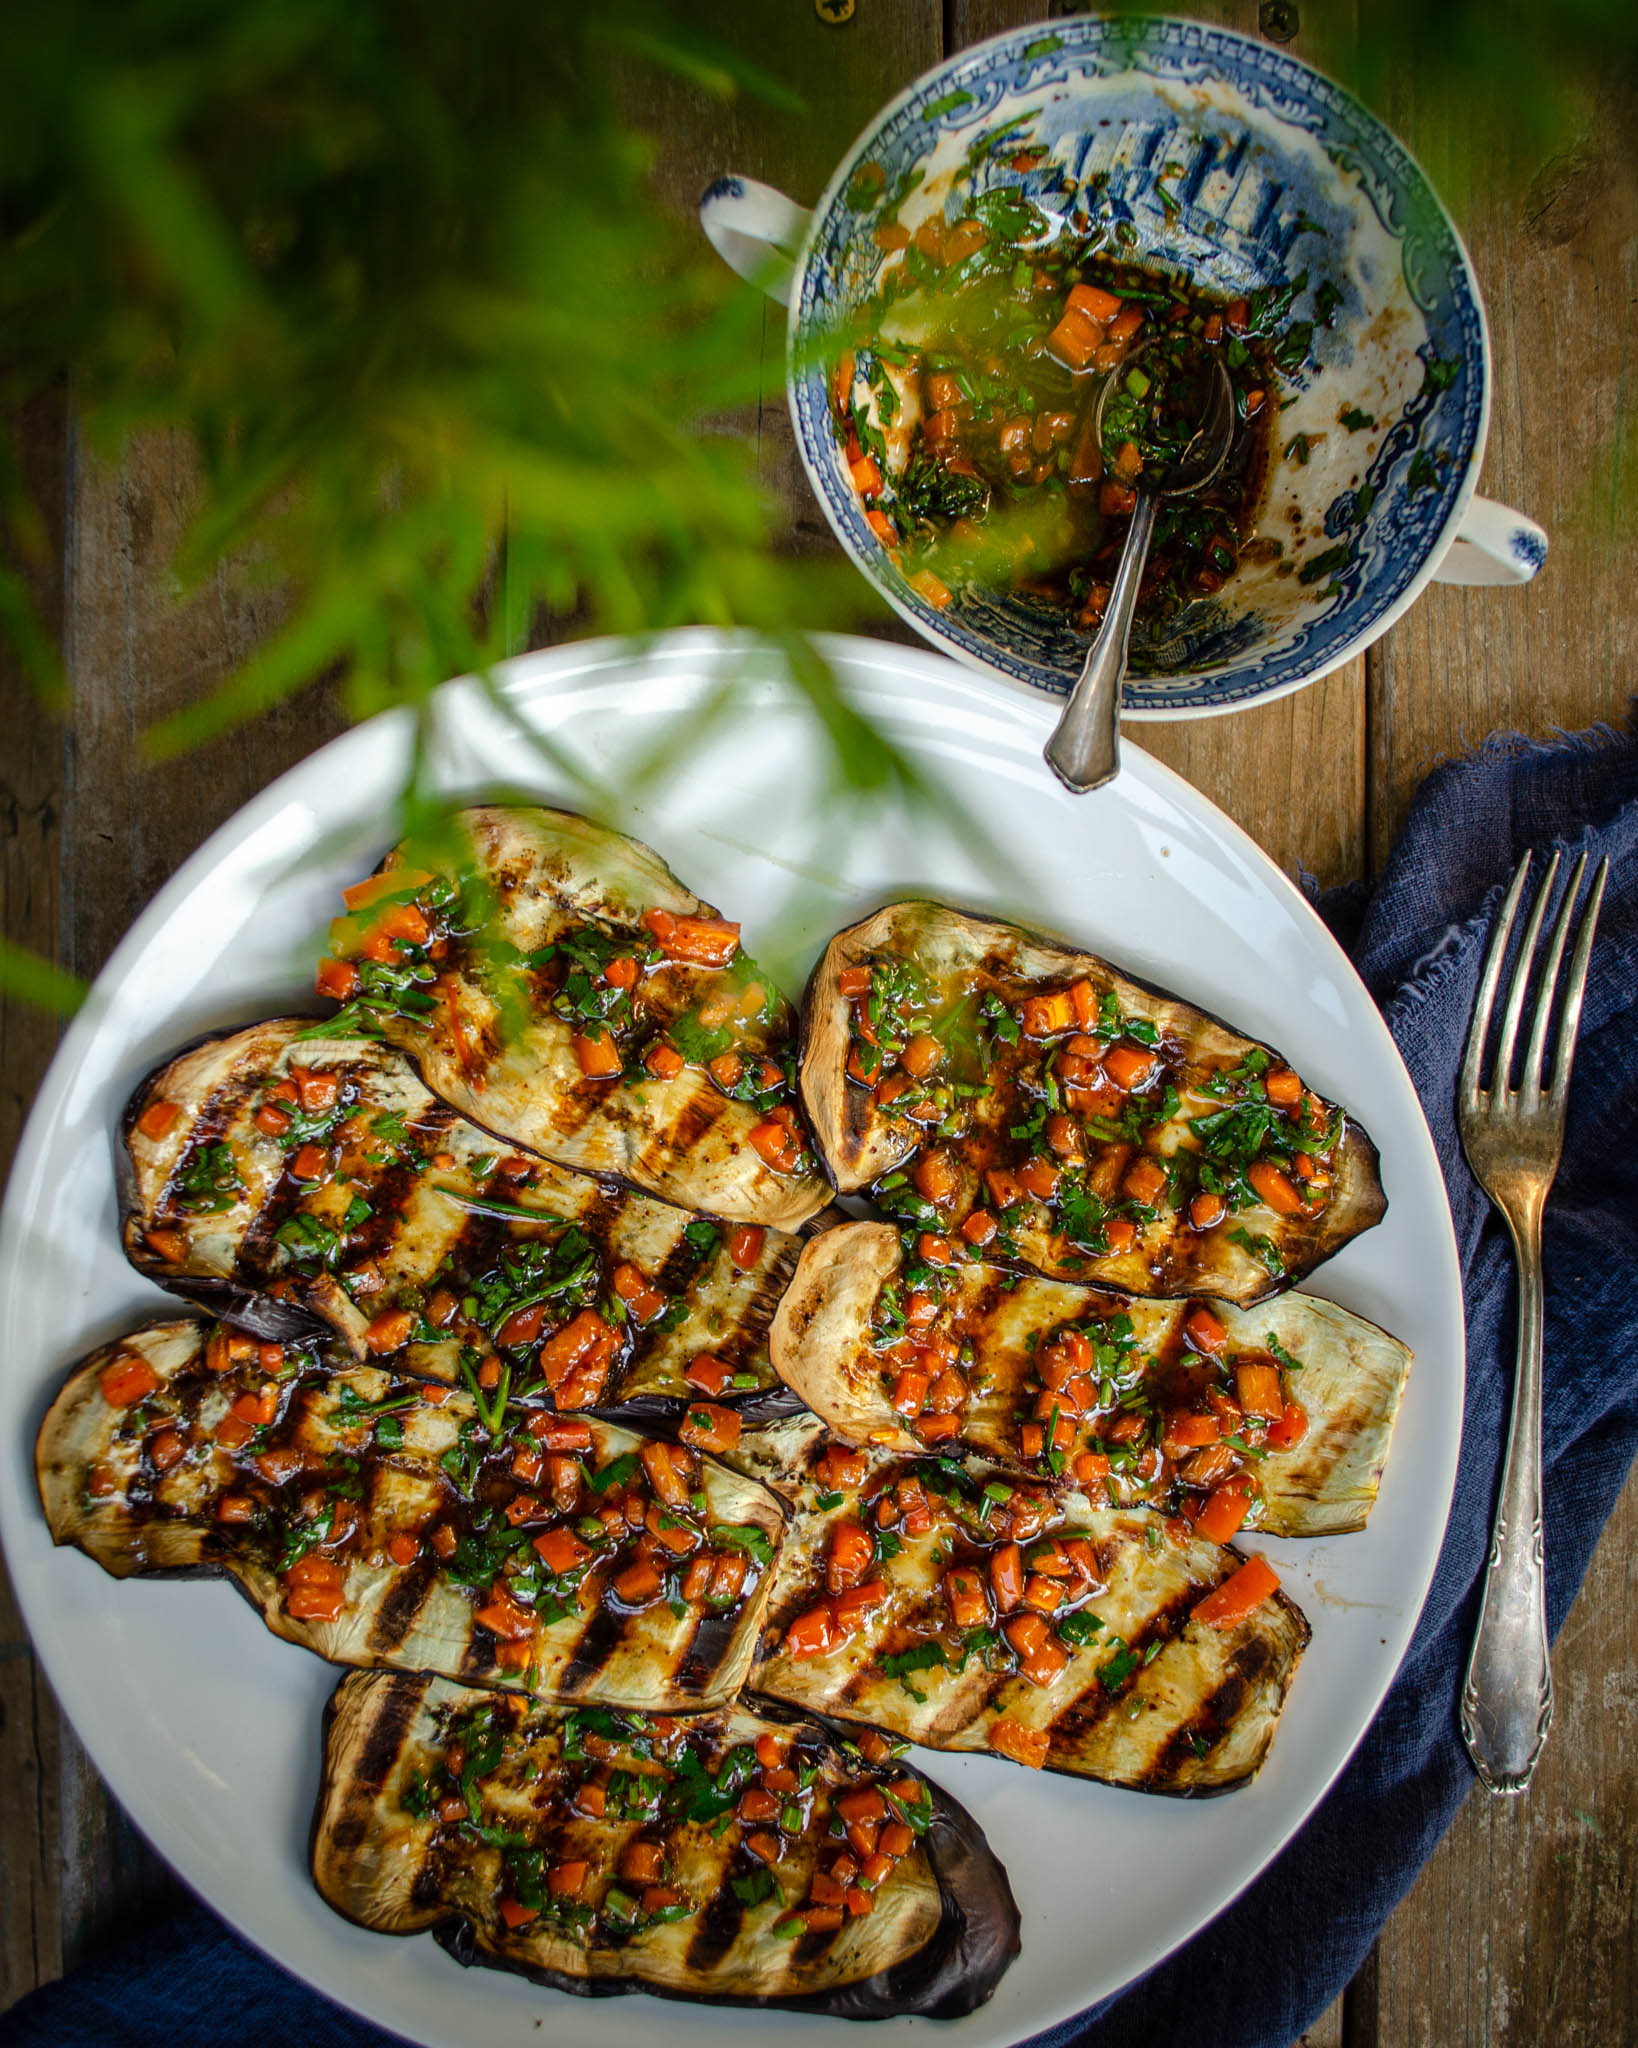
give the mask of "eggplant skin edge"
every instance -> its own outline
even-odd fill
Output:
[[[1241,1027],[1199,1003],[1053,933],[994,913],[930,896],[907,895],[890,899],[830,935],[811,969],[800,1000],[796,1041],[798,1091],[819,1164],[835,1195],[869,1196],[869,1180],[850,1181],[846,1187],[826,1138],[827,1126],[809,1103],[805,1072],[816,1034],[826,1022],[817,1013],[816,997],[821,981],[838,947],[888,912],[923,907],[945,912],[963,920],[1010,929],[1026,941],[1081,959],[1092,959],[1132,986],[1164,1002],[1184,1004],[1214,1026],[1283,1060],[1285,1055],[1269,1042],[1250,1038]],[[1380,1151],[1366,1128],[1345,1107],[1342,1143],[1352,1157],[1364,1184],[1358,1223],[1336,1244],[1328,1244],[1308,1266],[1270,1279],[1236,1304],[1251,1308],[1290,1289],[1343,1248],[1353,1237],[1381,1224],[1390,1202],[1382,1180]],[[900,1164],[919,1148],[911,1144],[902,1150]],[[1046,1277],[1067,1277],[1040,1266]]]
[[[934,1780],[925,1778],[935,1811],[922,1840],[940,1890],[942,1915],[928,1943],[886,1970],[828,1993],[788,1998],[706,1994],[637,1978],[584,1978],[515,1961],[482,1947],[467,1917],[454,1913],[422,1930],[401,1930],[400,1939],[424,1930],[464,1968],[497,1968],[574,1997],[593,1999],[643,1993],[675,2001],[716,2006],[791,2010],[850,2020],[873,2021],[912,2016],[958,2020],[989,2002],[1002,1976],[1021,1952],[1021,1917],[1005,1870],[968,1810]],[[366,1926],[331,1901],[321,1881],[321,1822],[326,1802],[326,1762],[340,1688],[325,1705],[320,1744],[321,1784],[309,1832],[309,1867],[320,1895],[342,1917]],[[829,1735],[846,1731],[826,1717],[803,1713],[778,1700],[755,1698],[753,1710],[768,1719],[819,1725]],[[400,1932],[369,1926],[372,1933]]]

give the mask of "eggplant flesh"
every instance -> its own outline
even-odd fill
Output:
[[[1237,1469],[1254,1482],[1246,1527],[1286,1536],[1323,1536],[1363,1528],[1374,1503],[1411,1361],[1409,1350],[1377,1327],[1326,1300],[1294,1292],[1247,1310],[1222,1302],[1146,1301],[966,1262],[944,1279],[936,1316],[912,1332],[930,1384],[948,1359],[967,1393],[958,1436],[940,1447],[966,1449],[1043,1481],[1074,1470],[1077,1453],[1117,1451],[1103,1488],[1115,1505],[1197,1501]],[[904,1252],[898,1231],[886,1224],[850,1222],[816,1236],[806,1247],[773,1322],[770,1353],[781,1378],[842,1440],[916,1454],[927,1443],[892,1403],[902,1334]],[[1297,1441],[1241,1457],[1220,1444],[1198,1485],[1187,1478],[1202,1439],[1157,1457],[1166,1410],[1182,1410],[1230,1439],[1244,1434],[1233,1407],[1220,1425],[1206,1401],[1208,1386],[1233,1402],[1241,1363],[1276,1376],[1302,1423]],[[1081,1414],[1069,1388],[1054,1397],[1040,1378],[1055,1335],[1067,1327],[1079,1331],[1093,1349],[1097,1400]],[[1101,1432],[1132,1420],[1131,1397],[1141,1392],[1158,1412],[1152,1431],[1120,1451]],[[1185,1340],[1185,1324],[1202,1305],[1225,1334],[1220,1351],[1204,1355]],[[1025,1455],[1022,1417],[1033,1420],[1033,1455]]]
[[[693,1397],[702,1390],[686,1378],[696,1357],[714,1360],[711,1396],[733,1404],[774,1388],[766,1331],[801,1246],[797,1236],[767,1228],[731,1226],[504,1148],[431,1095],[403,1055],[369,1038],[311,1037],[312,1019],[281,1018],[199,1043],[152,1074],[129,1103],[123,1128],[123,1238],[129,1259],[159,1283],[278,1341],[327,1325],[362,1359],[391,1356],[393,1369],[454,1385],[495,1360],[514,1399],[605,1409]],[[592,1339],[575,1365],[562,1366],[586,1331]],[[589,1312],[608,1326],[574,1322]]]
[[[1093,1509],[1081,1494],[1033,1490],[975,1461],[899,1459],[884,1451],[853,1452],[864,1478],[838,1476],[835,1447],[814,1445],[807,1475],[786,1477],[795,1515],[778,1563],[752,1689],[811,1714],[867,1724],[936,1750],[989,1752],[1129,1789],[1179,1796],[1210,1796],[1245,1784],[1263,1763],[1310,1630],[1300,1610],[1278,1590],[1229,1627],[1195,1620],[1194,1609],[1246,1561],[1234,1549],[1184,1534],[1148,1510]],[[847,1522],[876,1533],[867,1586],[882,1588],[827,1652],[796,1654],[791,1624],[832,1600],[829,1568],[836,1526]],[[1062,1603],[1042,1618],[1056,1675],[1037,1684],[1007,1633],[1030,1608],[1029,1597],[1000,1613],[996,1559],[1016,1544],[1028,1595],[1052,1572]],[[925,1497],[926,1521],[915,1533],[895,1509],[883,1527],[877,1509],[908,1481]],[[945,1575],[961,1570],[976,1579],[982,1614],[956,1623]],[[1052,1556],[1059,1551],[1084,1561],[1065,1570]]]
[[[600,1419],[537,1417],[566,1448],[554,1454],[516,1417],[495,1437],[470,1398],[353,1365],[344,1353],[267,1345],[221,1326],[171,1321],[102,1347],[71,1372],[46,1415],[35,1450],[39,1491],[54,1541],[79,1547],[116,1578],[152,1572],[228,1573],[274,1632],[338,1664],[431,1671],[553,1699],[610,1703],[657,1711],[713,1708],[737,1695],[749,1670],[784,1518],[776,1497],[742,1474]],[[681,1484],[663,1515],[650,1485],[656,1457]],[[687,1571],[712,1575],[684,1591]]]
[[[786,2007],[860,2020],[916,2013],[954,2019],[984,2003],[1019,1949],[1019,1919],[1005,1874],[971,1817],[940,1788],[899,1765],[873,1770],[830,1732],[775,1707],[758,1714],[738,1705],[679,1724],[635,1715],[559,1711],[423,1676],[353,1674],[342,1680],[327,1715],[323,1777],[313,1829],[312,1862],[319,1893],[344,1917],[385,1934],[431,1932],[464,1963],[504,1968],[581,1996],[643,1991],[679,1998]],[[867,1914],[820,1915],[818,1926],[778,1928],[846,1845],[829,1834],[835,1799],[886,1783],[917,1790],[914,1843],[875,1888]],[[760,1783],[756,1741],[775,1742],[801,1787],[778,1795],[780,1821],[760,1828],[735,1816],[742,1786]],[[748,1844],[754,1834],[779,1846],[771,1863]],[[573,1890],[552,1891],[552,1872],[577,1879]]]
[[[1009,924],[924,901],[900,901],[834,936],[811,976],[804,1007],[800,1092],[822,1159],[839,1193],[867,1192],[898,1217],[964,1248],[961,1226],[976,1214],[997,1225],[990,1251],[1049,1275],[1142,1296],[1208,1295],[1245,1305],[1282,1290],[1380,1220],[1386,1209],[1375,1146],[1352,1118],[1302,1088],[1284,1059],[1186,1002],[1130,978],[1100,958]],[[880,1026],[891,1011],[919,1038],[912,1078]],[[1268,1078],[1297,1096],[1285,1106],[1266,1099]],[[868,994],[843,994],[862,973],[872,977]],[[873,1049],[856,1029],[861,1017],[882,1044]],[[1222,1201],[1218,1217],[1209,1199],[1194,1222],[1196,1194]],[[1034,1192],[1015,1178],[1027,1165]]]
[[[775,1169],[750,1140],[776,1101],[796,1109],[788,1072],[766,1099],[739,1100],[721,1088],[702,1062],[725,1053],[789,1069],[796,1024],[791,1007],[742,951],[724,967],[660,956],[644,916],[717,920],[721,914],[684,887],[651,848],[575,814],[535,807],[479,806],[457,813],[450,825],[465,850],[460,876],[430,875],[409,847],[389,854],[380,882],[406,877],[398,900],[415,903],[426,924],[426,944],[397,943],[398,962],[384,975],[365,966],[355,1013],[370,1015],[393,1043],[416,1058],[433,1090],[462,1113],[506,1139],[569,1167],[610,1175],[664,1199],[729,1218],[792,1229],[823,1207],[829,1191],[803,1140],[798,1163]],[[612,1005],[623,1067],[608,1079],[587,1078],[575,1048],[595,986],[567,980],[580,963],[544,949],[569,943],[590,958],[610,940],[645,964],[628,1003]],[[662,1037],[679,1045],[689,1063],[668,1079],[645,1066],[645,1048]],[[340,954],[355,953],[369,936],[372,911],[339,922],[331,943]]]

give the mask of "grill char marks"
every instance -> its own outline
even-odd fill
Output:
[[[847,1077],[854,1003],[841,992],[846,970],[903,963],[916,968],[944,1007],[991,981],[1012,1005],[1026,994],[1059,994],[1084,979],[1096,998],[1113,997],[1124,1023],[1148,1027],[1164,1066],[1147,1087],[1156,1112],[1145,1125],[1144,1142],[1156,1152],[1198,1152],[1213,1136],[1192,1131],[1190,1122],[1223,1103],[1205,1087],[1258,1051],[1272,1064],[1284,1061],[1192,1005],[1122,974],[1107,962],[1016,927],[922,900],[893,903],[833,937],[810,981],[805,1007],[800,1091],[826,1167],[840,1193],[861,1192],[910,1159],[926,1140],[925,1128],[876,1103],[872,1091]],[[1331,1170],[1329,1198],[1316,1216],[1283,1216],[1257,1198],[1201,1232],[1188,1224],[1185,1203],[1133,1216],[1138,1232],[1126,1245],[1090,1251],[1064,1237],[1066,1210],[1026,1197],[1012,1235],[1022,1260],[1044,1273],[1071,1280],[1090,1279],[1145,1298],[1203,1292],[1245,1304],[1265,1299],[1304,1274],[1386,1213],[1375,1150],[1361,1127],[1347,1120],[1326,1160]],[[937,1142],[955,1167],[958,1190],[942,1209],[941,1227],[954,1230],[986,1199],[980,1178],[987,1167],[1016,1167],[1036,1149],[1028,1138],[1011,1139],[1017,1111],[1029,1125],[1047,1100],[1043,1060],[1065,1041],[1070,1025],[1047,1041],[1023,1038],[985,1051],[981,1078],[993,1091],[970,1111],[970,1128]],[[1099,1186],[1100,1171],[1118,1177],[1124,1163],[1114,1140],[1083,1121],[1079,1129],[1092,1148],[1088,1179],[1104,1199],[1120,1200],[1118,1190]],[[1266,1236],[1282,1256],[1274,1277],[1253,1247]],[[976,1059],[948,1067],[947,1079],[980,1079]],[[1162,1077],[1179,1092],[1177,1105],[1162,1118]]]
[[[786,1917],[841,1846],[828,1832],[833,1798],[862,1774],[825,1729],[772,1708],[762,1714],[737,1706],[666,1729],[655,1755],[675,1774],[687,1763],[690,1785],[660,1815],[671,1876],[688,1909],[681,1920],[629,1931],[613,1925],[608,1891],[635,1827],[623,1808],[596,1818],[576,1793],[626,1767],[619,1732],[606,1755],[566,1755],[567,1717],[437,1680],[358,1673],[343,1681],[328,1716],[324,1774],[313,1834],[313,1870],[321,1894],[343,1915],[384,1932],[428,1930],[463,1963],[505,1968],[558,1988],[594,1996],[640,1989],[668,1997],[784,2007],[846,2018],[965,2015],[986,2000],[1019,1949],[1017,1912],[1004,1874],[969,1815],[927,1780],[928,1826],[879,1883],[870,1915],[848,1918],[840,1931],[793,1931]],[[778,1897],[740,1882],[765,1871],[734,1819],[695,1810],[702,1777],[767,1736],[799,1746],[813,1791],[801,1829],[782,1829]],[[501,1738],[499,1754],[475,1783],[479,1825],[521,1836],[532,1883],[564,1859],[588,1864],[579,1906],[587,1918],[566,1927],[548,1908],[516,1927],[501,1910],[518,1875],[509,1852],[404,1801],[411,1782],[441,1797],[460,1777],[447,1758],[451,1743],[466,1743],[469,1712]],[[370,1758],[376,1697],[389,1690],[412,1697],[415,1723],[383,1775],[380,1749]],[[640,1722],[625,1721],[646,1771]],[[361,1809],[371,1817],[361,1836],[350,1818]],[[645,1819],[634,1831],[652,1837],[656,1822]]]
[[[871,1520],[867,1504],[918,1468],[879,1452],[867,1452],[867,1478],[835,1510],[799,1519],[777,1567],[765,1652],[752,1677],[757,1690],[811,1712],[862,1721],[938,1749],[985,1750],[997,1721],[1017,1721],[1050,1739],[1046,1767],[1139,1789],[1187,1796],[1228,1789],[1253,1775],[1267,1749],[1309,1630],[1298,1611],[1278,1593],[1231,1630],[1218,1630],[1190,1620],[1198,1601],[1240,1565],[1238,1554],[1202,1539],[1170,1536],[1151,1546],[1162,1525],[1143,1510],[1094,1510],[1074,1493],[1057,1495],[1054,1514],[1027,1539],[1083,1537],[1100,1578],[1077,1578],[1064,1613],[1081,1610],[1100,1625],[1079,1642],[1049,1624],[1069,1662],[1042,1686],[1014,1664],[1000,1619],[991,1612],[1004,1667],[993,1671],[952,1626],[939,1581],[947,1565],[960,1564],[990,1584],[989,1550],[949,1506],[934,1505],[934,1525],[874,1568],[888,1592],[831,1651],[798,1657],[787,1649],[783,1630],[825,1596],[825,1559],[831,1518]],[[883,1661],[931,1642],[944,1656],[904,1680],[883,1670]],[[1171,1735],[1179,1729],[1207,1735],[1203,1748]]]
[[[498,1272],[512,1248],[553,1239],[561,1225],[583,1232],[599,1263],[577,1294],[548,1301],[544,1321],[527,1345],[512,1349],[513,1385],[531,1400],[550,1400],[533,1363],[535,1347],[584,1307],[608,1300],[615,1266],[632,1261],[650,1278],[686,1280],[690,1317],[679,1329],[669,1317],[622,1327],[599,1402],[606,1408],[633,1394],[677,1401],[689,1395],[682,1376],[692,1355],[709,1349],[768,1383],[766,1345],[778,1274],[795,1264],[797,1240],[771,1229],[749,1277],[732,1268],[724,1232],[707,1262],[686,1242],[686,1211],[539,1160],[519,1179],[497,1171],[508,1148],[432,1099],[403,1056],[371,1040],[302,1039],[303,1020],[286,1018],[200,1044],[155,1074],[134,1099],[127,1125],[126,1242],[133,1263],[173,1290],[227,1309],[259,1333],[282,1340],[324,1324],[341,1333],[359,1358],[374,1355],[368,1327],[383,1308],[421,1310],[442,1275],[463,1300],[468,1282]],[[256,1105],[296,1067],[333,1073],[345,1086],[338,1120],[323,1140],[332,1175],[316,1186],[292,1180],[288,1143],[255,1125]],[[193,1155],[195,1123],[208,1112],[231,1150],[246,1193],[230,1212],[186,1217],[156,1249],[148,1240],[182,1160]],[[402,1369],[449,1384],[458,1383],[460,1345],[491,1349],[494,1336],[457,1313],[431,1341],[413,1342],[397,1356]],[[182,1113],[160,1141],[138,1129],[142,1110],[156,1101],[173,1102]]]
[[[391,1662],[408,1641],[437,1581],[437,1569],[433,1559],[424,1553],[399,1575],[381,1603],[371,1624],[366,1646],[373,1658],[383,1662]]]
[[[667,1127],[643,1140],[629,1170],[632,1179],[640,1186],[652,1186],[665,1177],[667,1159],[690,1156],[714,1131],[734,1105],[700,1074]]]
[[[686,1952],[685,1969],[696,1976],[705,1977],[714,1973],[726,1958],[739,1937],[745,1916],[745,1907],[732,1890],[729,1872],[725,1865],[719,1887],[698,1920]]]
[[[585,1693],[619,1648],[625,1633],[625,1620],[611,1607],[606,1594],[589,1619],[559,1680],[563,1695],[575,1698]]]
[[[96,1352],[69,1376],[42,1424],[36,1455],[40,1492],[55,1541],[75,1544],[114,1575],[216,1567],[235,1579],[273,1631],[337,1663],[439,1671],[495,1687],[666,1712],[711,1710],[742,1688],[759,1637],[769,1575],[749,1579],[731,1605],[691,1640],[662,1598],[615,1616],[601,1605],[605,1578],[624,1569],[625,1541],[534,1615],[526,1670],[499,1661],[496,1637],[477,1617],[493,1608],[513,1627],[504,1579],[511,1505],[522,1484],[506,1471],[510,1450],[485,1458],[474,1402],[459,1392],[431,1402],[415,1383],[352,1365],[337,1345],[302,1363],[277,1415],[229,1451],[222,1428],[238,1402],[269,1385],[253,1346],[226,1358],[222,1373],[199,1369],[213,1332],[198,1322],[157,1325]],[[784,1517],[773,1494],[706,1456],[696,1466],[704,1541],[726,1527],[754,1529],[776,1549]],[[102,1388],[102,1374],[132,1352],[156,1375],[131,1428]],[[635,1472],[644,1436],[592,1418],[587,1462],[598,1470],[628,1459]],[[147,1449],[160,1418],[212,1452],[157,1475]],[[326,1565],[335,1605],[295,1602],[291,1565],[310,1556]],[[224,1519],[218,1509],[229,1495],[244,1498],[249,1513]],[[393,1539],[407,1532],[419,1545],[399,1563]],[[394,1419],[388,1447],[380,1443],[383,1415]],[[674,1674],[686,1642],[687,1678]]]
[[[763,1113],[716,1093],[697,1070],[662,1084],[641,1073],[588,1082],[571,1043],[580,1026],[554,1010],[555,983],[538,974],[523,978],[518,992],[528,1012],[524,1027],[495,1043],[496,1002],[476,959],[464,951],[439,966],[444,999],[428,1016],[387,1014],[382,1024],[390,1040],[416,1059],[432,1087],[461,1112],[508,1140],[582,1171],[619,1177],[680,1206],[792,1230],[823,1206],[827,1191],[820,1171],[781,1175],[766,1165],[748,1139]],[[525,959],[573,928],[589,925],[622,943],[650,943],[642,919],[652,912],[710,920],[720,913],[686,889],[647,846],[567,813],[531,807],[482,806],[463,811],[452,821],[471,846],[471,872],[495,894],[501,935]],[[743,955],[729,969],[671,959],[649,965],[639,991],[640,1030],[621,1050],[639,1052],[651,1034],[716,995],[743,995]],[[757,1016],[737,1015],[734,1040],[749,1054],[784,1057],[794,1036],[795,1019],[776,995]],[[479,1033],[487,1034],[481,1066],[462,1056]]]
[[[1286,1535],[1327,1535],[1363,1526],[1373,1504],[1411,1362],[1408,1349],[1377,1327],[1325,1300],[1295,1292],[1245,1310],[1217,1300],[1207,1304],[1227,1336],[1214,1362],[1185,1344],[1184,1327],[1194,1301],[1125,1299],[1101,1290],[967,1261],[952,1269],[938,1314],[923,1334],[970,1350],[974,1367],[958,1445],[1036,1481],[1046,1478],[1040,1459],[1025,1459],[1020,1424],[1042,1394],[1035,1362],[1042,1344],[1065,1325],[1080,1328],[1096,1345],[1119,1338],[1111,1389],[1083,1412],[1064,1457],[1069,1470],[1079,1449],[1105,1450],[1104,1423],[1131,1388],[1140,1388],[1162,1424],[1171,1412],[1204,1413],[1207,1389],[1235,1396],[1238,1361],[1283,1364],[1282,1392],[1303,1410],[1303,1432],[1289,1449],[1267,1448],[1252,1468],[1258,1491],[1248,1526]],[[886,1223],[846,1222],[810,1238],[771,1326],[770,1353],[781,1378],[846,1442],[920,1453],[924,1444],[892,1405],[872,1322],[884,1290],[899,1284],[904,1260],[898,1230]],[[1106,1483],[1121,1506],[1167,1498],[1182,1458],[1177,1459],[1145,1480],[1134,1464],[1118,1464]]]

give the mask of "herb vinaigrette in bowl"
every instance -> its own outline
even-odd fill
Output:
[[[832,384],[837,426],[870,527],[923,597],[942,608],[964,581],[1042,602],[1090,635],[1101,621],[1143,475],[1173,462],[1193,429],[1188,394],[1204,350],[1219,350],[1232,387],[1236,424],[1222,472],[1199,492],[1162,503],[1139,601],[1138,621],[1162,624],[1195,598],[1219,592],[1243,555],[1273,544],[1254,538],[1256,510],[1279,406],[1278,372],[1294,373],[1306,359],[1313,327],[1287,318],[1305,278],[1234,300],[1209,296],[1181,277],[1121,257],[1119,226],[1074,214],[1053,239],[1046,215],[1014,189],[986,192],[954,223],[933,214],[912,232],[896,220],[879,220],[874,238],[892,256]],[[1095,423],[1099,393],[1112,376],[1100,434]]]

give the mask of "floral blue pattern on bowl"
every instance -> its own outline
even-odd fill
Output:
[[[843,544],[899,611],[948,653],[1014,684],[1061,694],[1074,683],[1091,638],[1043,600],[966,586],[941,610],[913,589],[869,528],[848,471],[815,338],[870,299],[890,262],[872,234],[878,223],[962,218],[974,197],[998,188],[1019,190],[1052,220],[1077,204],[1116,222],[1124,256],[1186,273],[1219,295],[1242,296],[1305,276],[1290,318],[1314,325],[1308,361],[1282,386],[1256,540],[1227,586],[1135,641],[1124,701],[1129,713],[1162,717],[1222,711],[1295,688],[1339,665],[1384,631],[1435,573],[1456,581],[1525,581],[1542,563],[1547,537],[1522,515],[1473,496],[1488,418],[1488,346],[1478,289],[1455,229],[1409,155],[1356,100],[1279,49],[1193,21],[1077,18],[1005,34],[968,51],[909,88],[854,145],[810,218],[764,187],[720,179],[701,207],[708,233],[739,269],[778,242],[794,248],[789,392],[800,448],[814,488]],[[867,401],[865,351],[854,395]]]

